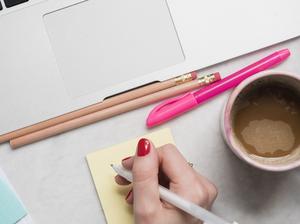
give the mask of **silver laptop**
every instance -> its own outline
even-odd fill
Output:
[[[230,0],[225,1],[215,0],[203,1],[195,0],[87,0],[0,0],[1,5],[0,16],[0,100],[1,106],[0,135],[62,114],[101,101],[106,97],[154,81],[159,81],[232,58],[300,35],[300,2],[296,0],[283,1],[279,0],[254,0],[250,1]]]

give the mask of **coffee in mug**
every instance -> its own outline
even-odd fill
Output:
[[[287,170],[300,165],[300,81],[298,76],[283,72],[270,71],[261,73],[246,80],[237,87],[230,96],[224,111],[222,123],[224,136],[226,141],[235,154],[252,165],[266,170],[277,171]]]

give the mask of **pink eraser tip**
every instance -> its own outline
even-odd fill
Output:
[[[197,78],[197,76],[198,76],[196,71],[192,72],[191,71],[192,78],[193,80]]]
[[[217,73],[214,73],[215,81],[217,81],[221,80],[221,76],[219,72],[215,72]]]

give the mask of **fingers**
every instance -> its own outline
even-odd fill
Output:
[[[125,169],[132,170],[133,165],[134,157],[130,156],[131,157],[124,158],[122,161],[122,165]]]
[[[125,199],[128,204],[133,204],[133,190],[130,190],[127,195]]]
[[[173,144],[168,144],[161,147],[157,150],[159,154],[159,162],[162,170],[167,177],[174,183],[183,183],[187,181],[189,181],[194,178],[195,174],[195,173],[194,169],[190,167],[188,163],[182,155]]]
[[[157,151],[149,140],[145,139],[141,139],[138,144],[136,153],[132,169],[133,177],[133,197],[134,203],[135,219],[138,224],[138,220],[143,220],[151,217],[161,206],[158,187],[158,182],[159,162],[158,155]]]
[[[158,149],[159,157],[159,162],[162,167],[163,170],[166,175],[175,182],[181,182],[185,180],[187,176],[181,174],[184,172],[194,172],[192,168],[189,166],[187,162],[181,154],[176,148],[174,145],[168,144],[163,146]],[[122,162],[123,167],[129,170],[132,170],[134,161],[134,157],[130,156],[123,159]]]
[[[211,207],[217,197],[218,193],[217,187],[214,184],[204,177],[203,178],[200,174],[199,176],[199,182],[201,182],[203,187],[206,189],[207,195],[207,204],[206,208],[209,209],[211,209]]]
[[[135,216],[140,217],[151,214],[162,206],[159,198],[158,189],[158,180],[160,180],[160,184],[170,188],[170,190],[178,194],[184,198],[193,202],[209,210],[217,196],[217,187],[207,179],[196,172],[188,163],[175,146],[170,144],[162,146],[157,151],[151,143],[151,142],[145,139],[141,139],[138,144],[136,155],[132,157],[128,157],[122,160],[123,167],[127,169],[132,170],[134,179],[133,187],[134,191],[130,191],[126,197],[126,201],[131,204],[134,203]],[[127,180],[117,175],[114,180],[120,185],[126,185],[130,184]],[[165,206],[170,207],[169,203],[164,203]]]
[[[127,157],[122,160],[122,166],[126,169],[131,170],[133,165],[133,157],[131,156],[129,157]],[[115,182],[120,185],[128,185],[131,183],[128,181],[124,178],[118,175],[116,175],[115,178]]]
[[[170,182],[170,189],[181,196],[188,200],[200,205],[208,209],[210,208],[217,195],[217,190],[215,186],[209,181],[204,177],[198,174],[188,163],[174,145],[169,144],[165,145],[158,149],[160,166],[162,171],[166,175]]]
[[[120,185],[128,185],[131,183],[124,178],[118,175],[116,176],[115,177],[115,182]]]

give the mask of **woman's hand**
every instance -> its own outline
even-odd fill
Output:
[[[188,200],[197,204],[206,209],[210,209],[217,195],[217,190],[215,186],[205,178],[198,174],[187,162],[174,145],[169,144],[161,147],[156,150],[151,142],[146,139],[141,139],[138,144],[135,156],[123,159],[122,164],[126,169],[132,170],[133,176],[133,190],[128,193],[126,200],[129,203],[133,203],[134,217],[136,224],[200,224],[200,221],[171,205],[166,202],[160,200],[158,186],[160,184],[168,188],[173,192]],[[118,184],[123,185],[127,185],[130,183],[120,176],[116,176],[115,179]]]

